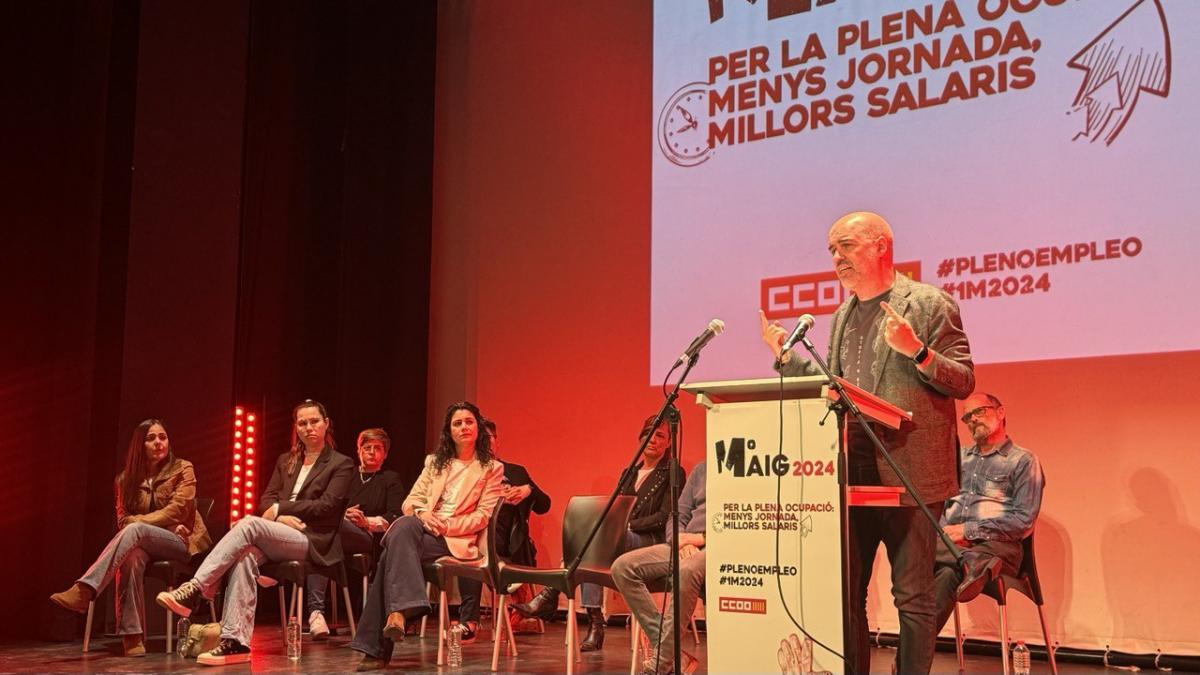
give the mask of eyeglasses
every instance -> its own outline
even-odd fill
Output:
[[[991,409],[992,410],[997,409],[997,406],[991,405],[985,405],[966,412],[962,415],[961,419],[964,423],[968,423],[975,418],[982,417],[984,411]]]
[[[298,428],[302,428],[315,427],[325,420],[322,418],[311,418],[307,419],[297,420],[296,425]]]

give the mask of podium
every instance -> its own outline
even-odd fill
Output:
[[[843,673],[848,632],[845,568],[847,504],[886,505],[899,502],[899,492],[889,487],[848,490],[841,479],[837,416],[828,412],[829,399],[836,398],[823,376],[687,383],[681,389],[696,395],[696,402],[706,408],[707,513],[706,534],[706,619],[708,630],[708,670],[712,673],[779,672]],[[847,387],[847,392],[870,418],[892,426],[911,416],[868,393]]]

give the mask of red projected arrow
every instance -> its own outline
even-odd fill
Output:
[[[1087,137],[1093,142],[1102,139],[1110,146],[1129,121],[1142,90],[1164,98],[1169,95],[1171,59],[1168,27],[1160,0],[1138,0],[1130,8],[1068,62],[1068,66],[1085,71],[1086,75],[1074,100],[1072,112],[1086,111],[1086,127],[1071,140]]]

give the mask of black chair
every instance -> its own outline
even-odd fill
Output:
[[[423,576],[426,582],[426,594],[430,599],[431,604],[433,604],[432,589],[437,587],[440,595],[441,588],[440,585],[440,575],[436,562],[424,563],[422,567]],[[419,629],[419,637],[423,639],[426,634],[426,629],[428,614],[421,616],[421,621]],[[442,605],[439,604],[439,626],[442,622],[441,609]]]
[[[1021,565],[1016,576],[1002,574],[987,584],[982,593],[994,599],[998,604],[1000,618],[1002,667],[1005,675],[1009,675],[1011,671],[1007,614],[1007,592],[1013,589],[1029,598],[1036,605],[1049,661],[1053,675],[1058,675],[1054,646],[1049,638],[1047,625],[1043,609],[1044,599],[1037,570],[1034,549],[1034,536],[1032,532],[1022,542],[1023,555]],[[959,605],[955,603],[954,612],[956,647],[960,670],[963,668],[963,639],[960,626]]]
[[[499,585],[501,560],[494,552],[494,543],[497,539],[496,529],[500,510],[505,503],[500,499],[492,511],[480,548],[484,556],[478,560],[466,561],[450,556],[441,557],[431,565],[439,592],[439,656],[438,665],[442,665],[448,615],[446,590],[451,579],[456,577],[472,579],[486,585],[500,598],[498,608],[493,604],[493,653],[491,667],[492,672],[497,671],[500,646],[506,635],[510,646],[510,656],[517,657],[517,650],[506,610],[508,594],[506,586]]]
[[[305,559],[268,562],[260,566],[260,574],[271,578],[279,582],[278,591],[281,627],[286,636],[287,618],[293,615],[303,627],[303,598],[307,577],[313,573],[320,574],[328,578],[337,580],[342,589],[352,637],[356,635],[356,624],[350,599],[348,582],[345,565],[341,563],[329,566],[320,566]],[[285,611],[285,592],[283,586],[284,582],[293,584],[292,598]]]
[[[155,560],[148,563],[144,571],[143,577],[161,580],[167,587],[168,592],[174,589],[178,582],[186,581],[192,578],[207,554],[207,550],[193,555],[189,561]],[[208,498],[196,498],[196,509],[207,528],[210,515],[215,500]],[[172,653],[174,626],[175,622],[173,613],[167,608],[165,618],[166,642],[166,653]],[[89,650],[95,600],[89,603],[82,650],[85,654]],[[210,611],[215,622],[217,615],[214,600],[209,600]]]
[[[575,659],[580,659],[575,611],[575,589],[583,583],[594,583],[612,587],[611,564],[624,551],[629,515],[637,498],[631,495],[620,495],[573,574],[566,567],[538,568],[500,562],[498,587],[505,588],[514,583],[532,583],[550,587],[566,594],[568,599],[567,654],[567,675],[573,675]],[[564,516],[562,534],[563,560],[572,562],[579,554],[591,530],[603,512],[608,500],[607,496],[576,496],[570,500]]]
[[[367,599],[370,576],[374,573],[375,559],[373,553],[354,553],[349,556],[345,562],[348,572],[352,573],[361,577],[362,585],[362,601],[364,607]]]

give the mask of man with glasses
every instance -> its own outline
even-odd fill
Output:
[[[1013,443],[1007,433],[1005,408],[995,396],[985,393],[975,393],[966,399],[962,418],[976,444],[961,451],[961,493],[949,500],[941,520],[942,529],[963,550],[965,571],[957,565],[951,552],[939,541],[935,575],[938,627],[944,626],[957,602],[966,602],[978,596],[987,583],[1001,571],[1015,576],[1021,564],[1023,539],[1032,533],[1040,508],[1044,479],[1038,459],[1029,451]]]

